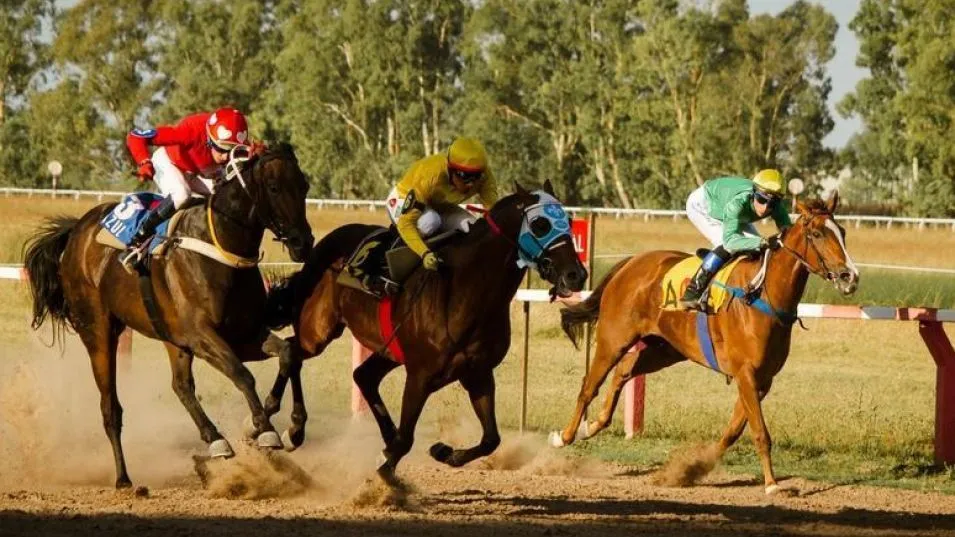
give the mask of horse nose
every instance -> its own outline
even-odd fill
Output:
[[[565,279],[574,290],[578,290],[582,288],[587,276],[587,271],[581,265],[568,270],[565,274]]]

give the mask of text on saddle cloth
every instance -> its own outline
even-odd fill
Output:
[[[125,246],[129,245],[140,225],[151,209],[155,208],[162,200],[163,196],[149,192],[139,192],[126,195],[119,204],[102,219],[100,223],[103,228]],[[167,236],[171,219],[167,220],[157,227],[155,236],[151,240],[148,250],[152,254],[162,243],[161,237]]]
[[[675,264],[665,275],[661,284],[664,298],[662,308],[666,310],[680,310],[679,301],[702,261],[698,256],[691,256]],[[728,299],[733,295],[726,290],[725,286],[733,270],[745,257],[740,256],[735,258],[718,271],[712,280],[707,302],[710,310],[716,312],[727,303]]]

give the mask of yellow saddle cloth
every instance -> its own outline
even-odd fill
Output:
[[[661,285],[664,298],[662,309],[667,310],[680,310],[678,302],[702,262],[698,256],[693,255],[674,265],[665,275]],[[711,281],[708,299],[709,310],[716,313],[727,301],[730,295],[721,285],[712,285],[716,282],[725,285],[732,271],[744,257],[737,257],[720,269]]]

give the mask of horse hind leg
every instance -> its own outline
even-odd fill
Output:
[[[617,366],[601,412],[596,420],[588,424],[585,438],[590,438],[602,431],[610,425],[623,388],[628,381],[639,375],[647,375],[686,359],[674,350],[665,347],[653,345],[649,346],[641,340],[634,346],[638,347],[634,351],[626,353]]]
[[[495,414],[495,384],[492,371],[486,371],[473,376],[461,379],[461,383],[467,391],[473,408],[482,426],[482,437],[478,445],[468,449],[454,449],[444,443],[438,442],[431,447],[430,454],[436,460],[454,467],[462,466],[480,457],[487,456],[496,450],[501,441]]]
[[[585,376],[578,396],[577,403],[573,416],[568,424],[561,432],[552,431],[549,437],[550,444],[554,447],[562,447],[572,444],[577,438],[586,436],[586,431],[581,431],[581,424],[587,408],[597,394],[600,387],[605,380],[611,369],[615,367],[626,354],[633,342],[638,340],[639,336],[635,334],[626,338],[619,338],[613,332],[615,327],[610,323],[598,325],[598,335],[593,364]]]
[[[124,327],[118,320],[112,319],[105,313],[86,323],[77,322],[73,325],[83,327],[78,332],[89,354],[94,378],[100,393],[100,407],[105,431],[110,441],[113,452],[116,472],[115,488],[130,488],[132,484],[128,474],[121,440],[122,418],[123,411],[118,398],[116,380],[116,354],[119,337]]]

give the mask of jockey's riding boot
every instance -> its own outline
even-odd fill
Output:
[[[722,247],[718,247],[706,255],[697,271],[691,280],[679,302],[679,306],[683,309],[691,310],[706,311],[706,305],[704,299],[712,277],[716,274],[724,263],[728,255]]]
[[[127,271],[132,272],[141,261],[144,256],[142,250],[145,243],[149,239],[154,235],[157,227],[173,215],[176,209],[173,201],[171,197],[166,197],[153,209],[146,216],[121,257],[121,263]]]

